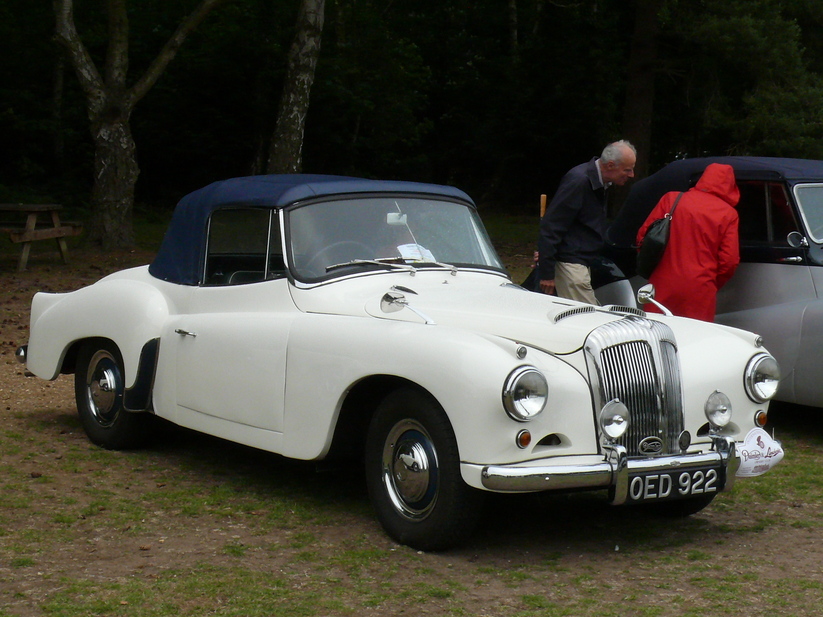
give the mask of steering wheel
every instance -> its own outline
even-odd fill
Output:
[[[350,260],[359,258],[366,259],[370,258],[373,251],[371,248],[360,242],[348,240],[341,240],[324,247],[317,252],[308,262],[305,266],[307,270],[312,271],[319,267],[325,268],[326,266],[345,262]]]

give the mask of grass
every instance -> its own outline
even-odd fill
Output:
[[[734,492],[717,497],[714,517],[671,522],[638,515],[627,509],[609,508],[597,496],[542,496],[494,500],[477,538],[463,551],[428,555],[389,542],[374,523],[357,472],[319,475],[309,466],[171,428],[148,451],[117,453],[90,447],[78,433],[42,436],[43,417],[24,417],[0,435],[0,452],[26,435],[35,444],[51,443],[51,455],[37,458],[42,475],[36,479],[10,460],[0,476],[0,606],[35,606],[42,615],[198,616],[203,615],[314,615],[398,614],[408,610],[447,615],[537,616],[558,615],[699,615],[709,610],[722,614],[808,614],[823,598],[819,574],[799,575],[759,554],[759,563],[743,563],[727,553],[738,544],[759,545],[761,538],[794,530],[819,538],[821,489],[817,437],[805,435],[800,425],[784,427],[787,458],[767,476],[739,482]],[[121,547],[124,561],[98,573],[53,558],[64,553],[95,559],[85,546],[105,548],[106,544]],[[183,542],[208,554],[198,557],[175,556],[173,547]],[[38,594],[21,593],[14,580],[37,580]],[[24,614],[5,607],[0,616]],[[57,417],[51,426],[72,423]]]

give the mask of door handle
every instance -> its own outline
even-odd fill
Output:
[[[197,334],[193,332],[191,332],[178,328],[179,329],[175,329],[175,333],[176,333],[182,336],[190,336],[194,338],[198,335]]]

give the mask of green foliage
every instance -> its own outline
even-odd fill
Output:
[[[517,48],[511,44],[507,3],[488,0],[420,0],[410,3],[369,0],[326,2],[325,28],[304,141],[304,171],[443,182],[461,186],[482,203],[520,214],[541,192],[550,194],[567,168],[596,155],[607,141],[621,137],[635,4],[610,0],[569,2],[517,1]],[[650,158],[652,171],[676,156],[725,153],[823,158],[823,7],[815,0],[664,0],[658,3],[660,29],[654,70],[656,82]],[[217,9],[184,44],[162,78],[137,106],[131,120],[141,171],[137,200],[169,210],[182,194],[220,178],[251,173],[272,135],[298,4],[297,0],[234,0]],[[50,3],[6,0],[0,8],[0,143],[0,199],[24,201],[47,196],[81,212],[89,198],[91,183],[91,143],[83,96],[67,63],[61,66],[51,38],[54,20]],[[132,0],[128,2],[130,31],[129,84],[139,78],[181,21],[201,0]],[[74,1],[79,33],[100,67],[106,51],[106,19],[100,3]],[[55,75],[63,75],[62,89],[55,89]]]
[[[808,34],[823,23],[823,14],[804,1],[782,2],[775,0],[715,0],[703,3],[669,2],[662,16],[666,52],[665,79],[660,81],[658,107],[661,111],[655,119],[656,155],[659,163],[666,162],[675,155],[738,154],[816,158],[823,156],[820,140],[823,135],[823,88],[820,84],[820,72],[823,56],[819,47],[812,54],[803,46]]]

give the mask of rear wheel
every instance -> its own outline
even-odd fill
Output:
[[[399,542],[421,550],[442,550],[460,543],[472,532],[479,514],[482,501],[481,493],[465,484],[460,473],[458,448],[450,423],[440,406],[427,394],[410,387],[390,393],[379,406],[369,428],[366,447],[366,476],[370,496],[379,520],[389,535]]]
[[[148,437],[150,417],[144,413],[134,413],[126,411],[123,407],[123,398],[125,390],[125,378],[122,357],[116,346],[109,341],[96,341],[84,344],[78,355],[75,376],[75,393],[78,412],[86,434],[93,443],[108,449],[124,449],[138,447],[144,443]]]

